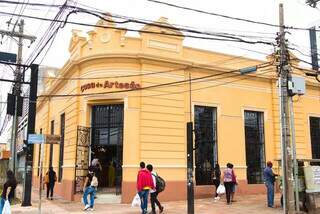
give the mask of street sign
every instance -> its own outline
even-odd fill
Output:
[[[17,57],[17,55],[15,54],[4,52],[0,52],[0,61],[10,62],[12,63],[16,63]]]
[[[28,144],[39,144],[44,143],[45,139],[44,140],[44,135],[40,134],[29,134],[28,139]]]
[[[58,144],[61,140],[61,139],[60,135],[45,135],[45,144]]]

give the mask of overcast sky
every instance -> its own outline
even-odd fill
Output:
[[[110,13],[151,20],[156,20],[162,16],[167,17],[170,23],[182,25],[212,32],[223,32],[250,35],[269,37],[273,38],[278,29],[276,28],[217,17],[165,6],[143,0],[78,0],[78,7],[82,4],[90,6]],[[225,15],[259,21],[274,24],[278,24],[278,8],[279,2],[284,2],[285,25],[299,27],[309,27],[313,24],[320,24],[320,10],[312,8],[306,5],[304,0],[286,0],[282,1],[274,0],[196,0],[162,0],[175,4]],[[221,52],[247,56],[253,58],[263,59],[265,56],[254,51],[266,53],[271,53],[273,49],[269,46],[261,45],[251,45],[228,42],[221,42],[195,39],[185,38],[184,45]],[[71,29],[83,29],[86,33],[91,27],[74,26],[69,24],[65,28],[61,29],[53,44],[42,63],[43,64],[58,67],[62,67],[69,55],[68,51],[68,47],[71,34]],[[309,37],[307,31],[301,31],[291,30],[288,36],[289,41],[299,46],[300,50],[309,55]],[[39,39],[50,23],[29,19],[25,19],[26,24],[24,33],[36,35]],[[23,10],[23,14],[52,18],[57,13],[57,9],[37,8],[28,6]],[[98,17],[84,14],[72,14],[69,20],[95,24]],[[20,13],[19,7],[15,10],[15,5],[0,4],[0,11]],[[16,47],[15,43],[5,38],[0,48],[6,51],[11,44],[11,51],[15,52]],[[51,4],[62,4],[65,0],[44,0],[42,1],[29,1]],[[11,17],[6,16],[0,16],[0,21],[2,29],[6,29],[6,23]],[[26,60],[28,55],[33,49],[34,44],[28,49],[29,42],[25,42],[25,50],[24,59]],[[125,27],[130,27],[130,25],[125,25]]]
[[[266,26],[212,16],[170,7],[150,2],[146,0],[77,0],[78,6],[86,5],[113,14],[122,15],[150,20],[156,20],[162,16],[167,17],[170,23],[195,28],[204,31],[240,34],[251,36],[260,36],[267,40],[273,41],[278,28]],[[309,28],[314,25],[320,26],[320,10],[316,8],[312,8],[305,4],[305,0],[285,0],[281,1],[275,0],[195,0],[160,0],[183,6],[220,14],[274,24],[279,24],[279,2],[284,3],[285,25],[289,26]],[[238,43],[213,41],[185,38],[184,45],[194,47],[220,52],[259,59],[264,59],[266,55],[272,53],[273,48],[265,45],[251,45]],[[84,27],[67,24],[64,28],[60,30],[50,49],[42,62],[42,56],[35,62],[56,67],[62,67],[69,57],[68,48],[72,29],[82,29],[85,33],[93,28],[89,27]],[[53,18],[59,10],[52,8],[38,8],[30,6],[23,7],[0,3],[0,29],[6,30],[12,29],[12,25],[8,28],[6,22],[12,18],[12,24],[18,18],[1,14],[1,12],[12,12],[20,14]],[[303,54],[294,52],[299,57],[309,61],[310,48],[309,43],[309,36],[307,31],[290,30],[291,34],[287,36],[292,47],[298,48]],[[43,21],[25,18],[25,34],[34,35],[40,39],[50,23]],[[68,20],[95,24],[99,18],[90,15],[80,14],[72,14]],[[4,37],[0,46],[0,50],[15,53],[17,50],[16,42],[9,38]],[[36,44],[32,44],[28,49],[29,42],[25,40],[24,53],[23,59],[26,60],[33,50]],[[8,78],[12,77],[12,71],[9,67],[0,66],[2,70],[0,77],[4,77]],[[62,4],[65,0],[30,0],[29,2],[37,2],[49,4]],[[2,96],[6,97],[6,93],[10,88],[11,84],[5,83],[0,83]],[[129,35],[133,36],[138,35],[130,32]],[[19,0],[19,2],[27,2],[26,0]],[[125,25],[125,27],[131,27],[131,25]],[[0,127],[2,122],[2,117],[0,121]]]

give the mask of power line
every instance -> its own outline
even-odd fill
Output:
[[[188,68],[188,66],[184,66],[186,67],[180,68],[167,70],[163,71],[151,72],[138,74],[126,75],[111,76],[97,77],[76,77],[72,78],[58,77],[51,77],[47,76],[41,77],[39,78],[48,79],[65,80],[92,80],[99,79],[116,78],[124,78],[128,77],[145,76],[159,74],[166,73],[183,70]]]
[[[262,75],[269,73],[275,69],[271,68],[270,69],[264,70],[265,71],[254,76],[247,75],[245,77],[230,81],[224,82],[219,84],[206,86],[207,87],[195,88],[191,89],[192,92],[193,91],[197,91],[220,86],[226,85],[231,83],[236,82],[250,78],[259,77]],[[178,94],[183,93],[191,91],[189,90],[185,90],[183,91],[166,93],[162,94],[146,95],[135,96],[129,95],[129,97],[150,97],[163,96],[167,95]],[[243,75],[239,74],[235,74],[230,76],[217,78],[213,79],[213,81],[215,81],[229,78],[241,76]],[[202,81],[201,81],[199,82],[204,82]],[[197,81],[196,83],[198,83]]]
[[[122,90],[107,92],[88,93],[86,94],[59,94],[49,95],[51,94],[44,95],[40,95],[37,97],[62,97],[81,96],[96,95],[107,94],[111,94],[123,92],[139,91],[142,90],[149,89],[153,88],[166,86],[180,84],[186,82],[190,80],[181,80],[177,81],[165,83],[154,85],[144,87],[133,89]],[[224,72],[216,74],[208,75],[191,79],[191,81],[196,81],[210,78],[223,75],[230,73],[239,72],[240,70],[241,69],[236,69],[226,72]],[[261,68],[266,67],[272,65],[269,63],[263,63],[255,66],[258,68]],[[213,70],[215,69],[211,69],[209,70]]]
[[[271,27],[280,27],[280,25],[263,22],[247,19],[235,17],[230,16],[226,15],[209,12],[201,10],[178,5],[160,1],[154,0],[145,0],[151,2],[168,6],[180,9],[196,12],[209,15],[216,16],[220,17],[234,20],[247,22],[250,23],[263,25]],[[289,26],[285,26],[283,27],[287,29],[300,30],[308,30],[310,29],[297,27]]]
[[[253,76],[251,75],[246,75],[245,77],[230,81],[229,81],[214,85],[210,85],[205,87],[197,88],[193,88],[191,91],[196,91],[205,89],[210,88],[219,87],[217,86],[227,85],[227,84],[243,80],[250,78],[260,77],[264,77],[262,75],[269,73],[274,70],[273,68],[269,68],[260,73]],[[171,92],[158,94],[144,95],[140,95],[134,96],[136,95],[129,95],[129,97],[133,98],[137,97],[142,98],[151,97],[155,97],[169,95],[178,94],[188,92],[190,91],[189,89],[187,90],[179,91],[175,92]],[[236,73],[235,74],[225,77],[224,76],[222,77],[215,78],[209,81],[214,81],[226,79],[234,77],[244,76],[243,75]],[[209,80],[201,80],[194,83],[199,83],[208,81]],[[55,97],[53,98],[60,99],[64,99],[68,97]],[[44,99],[49,97],[38,97]],[[124,92],[126,91],[119,91],[119,93]],[[99,94],[97,95],[102,95],[107,94],[105,93],[103,94]],[[190,80],[186,80],[185,84],[186,83]],[[97,94],[92,94],[92,95],[96,95]],[[231,74],[233,73],[228,73]]]
[[[166,73],[172,73],[170,72],[185,70],[192,67],[193,68],[198,68],[200,67],[192,66],[183,66],[185,67],[172,69],[159,71],[153,72],[148,72],[136,74],[126,75],[117,75],[111,76],[91,77],[54,77],[46,76],[40,77],[38,78],[44,79],[63,80],[92,80],[99,79],[118,78],[123,78],[141,76],[146,76],[159,74]],[[239,61],[237,61],[233,63],[227,63],[227,62],[238,59],[246,60],[248,60],[242,57],[244,56],[237,56],[227,59],[219,60],[211,62],[214,64],[218,64],[218,62],[220,66],[226,64],[231,65],[237,63],[239,63]],[[245,49],[246,50],[250,51],[251,50]]]
[[[250,23],[263,25],[273,27],[281,27],[279,26],[280,25],[263,22],[256,21],[248,19],[236,17],[210,12],[205,11],[186,7],[173,4],[165,2],[154,0],[145,0],[147,1],[159,4],[167,5],[168,6],[177,8],[196,12],[204,14],[216,16],[234,20],[247,22]],[[29,3],[27,4],[31,6],[46,7],[54,7],[59,8],[63,6],[64,5],[54,4],[34,3]],[[309,28],[298,27],[290,26],[284,26],[284,28],[294,30],[309,30]],[[23,4],[20,2],[16,2],[1,0],[0,3],[11,4]],[[93,7],[92,7],[82,4],[79,3],[79,5],[83,5],[89,8],[93,11],[93,10],[98,11],[101,13],[104,13],[97,9]],[[68,5],[66,6],[72,9],[84,9],[82,8]],[[320,31],[320,30],[316,30],[316,31]]]
[[[198,30],[190,29],[190,27],[177,27],[171,26],[149,21],[150,20],[146,21],[142,19],[138,19],[125,16],[117,15],[112,15],[112,17],[120,18],[121,19],[125,19],[125,21],[104,20],[106,21],[114,23],[122,24],[131,22],[134,23],[148,25],[155,26],[163,28],[165,28],[173,30],[177,30],[191,33],[208,35],[213,36],[217,36],[232,39],[241,40],[240,38],[236,38],[237,36],[239,37],[252,38],[264,38],[266,37],[256,36],[241,35],[226,33],[219,33],[207,32],[209,31],[203,32]],[[103,15],[104,16],[107,15],[111,15],[101,12],[100,13],[97,9],[95,10],[91,10],[91,11],[86,9],[74,6],[70,6],[68,5],[66,6],[75,10],[68,14],[69,17],[72,13],[76,13],[78,12],[90,14],[99,17],[100,19],[104,19]],[[52,7],[54,5],[48,5],[40,4],[43,6],[50,6]],[[263,41],[258,42],[263,44]],[[245,42],[250,42],[248,41],[242,41]],[[100,15],[96,14],[98,13],[102,15]],[[34,4],[37,5],[39,4]],[[56,5],[59,6],[61,5]]]
[[[234,39],[228,38],[216,38],[219,37],[226,37],[228,36],[218,35],[207,36],[187,35],[182,35],[173,33],[161,32],[157,32],[145,30],[137,30],[137,29],[121,27],[107,26],[92,24],[77,22],[65,20],[66,21],[56,20],[56,22],[63,23],[73,24],[82,26],[93,27],[109,29],[114,29],[127,31],[152,34],[160,35],[164,35],[176,37],[184,37],[197,39],[210,40],[219,41],[234,42],[252,44],[259,44],[272,45],[273,47],[274,43],[273,42],[259,41],[252,41],[244,40],[240,38],[232,38]],[[49,21],[54,21],[54,20],[47,18],[33,16],[27,15],[22,15],[22,17],[27,18],[40,20]],[[0,10],[0,14],[12,15],[13,14],[1,11]],[[161,27],[166,28],[164,25]],[[217,37],[212,37],[212,36],[216,36]]]
[[[265,35],[275,35],[275,33],[262,32],[250,31],[243,31],[234,29],[230,29],[226,30],[227,29],[221,29],[223,30],[237,32],[253,33]],[[77,3],[83,7],[81,8],[85,7],[89,8],[90,11],[98,12],[102,14],[105,14],[105,11],[99,9],[91,6],[79,3]],[[128,19],[133,19],[145,21],[149,22],[153,22],[153,21],[146,19],[141,18],[137,18],[126,16],[120,16],[122,15],[112,13],[113,16],[122,17],[122,18],[125,17]],[[195,29],[199,30],[199,28],[191,26],[188,26],[179,24],[169,23],[172,25],[178,27],[176,28],[182,27]],[[263,37],[266,38],[271,38],[269,37]],[[219,30],[221,30],[220,28]],[[273,36],[272,38],[274,38]]]

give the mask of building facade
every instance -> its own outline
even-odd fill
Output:
[[[96,28],[83,37],[82,32],[74,31],[69,46],[70,58],[59,72],[58,78],[45,80],[45,89],[38,99],[36,125],[37,133],[61,135],[61,143],[57,145],[45,145],[45,172],[51,164],[58,174],[58,182],[55,188],[58,194],[69,200],[79,200],[83,179],[93,158],[99,158],[103,169],[99,178],[99,190],[101,194],[121,195],[121,202],[130,202],[136,191],[136,178],[140,160],[153,164],[155,169],[166,181],[166,190],[160,195],[165,200],[180,200],[186,198],[186,177],[187,173],[186,142],[186,123],[192,121],[194,125],[194,175],[196,197],[212,196],[214,189],[211,176],[212,169],[218,162],[223,170],[228,162],[233,163],[239,183],[238,193],[264,193],[262,172],[267,160],[275,161],[280,158],[279,111],[279,101],[277,85],[277,75],[272,55],[265,61],[260,61],[187,47],[183,46],[183,35],[175,29],[158,26],[171,26],[165,18],[160,18],[155,25],[146,25],[138,38],[126,36],[126,31],[118,29],[110,22],[100,20],[97,24],[106,28]],[[319,87],[313,79],[307,79],[306,94],[294,102],[297,153],[299,158],[317,157],[320,153],[319,145],[320,117]],[[37,144],[34,151],[33,185],[38,187],[40,150]],[[238,69],[260,65],[256,74],[240,75]],[[168,36],[163,33],[177,35]],[[300,71],[294,71],[298,76]]]

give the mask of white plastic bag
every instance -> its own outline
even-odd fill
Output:
[[[8,200],[6,200],[2,211],[2,214],[11,214],[11,209],[10,204]]]
[[[217,193],[220,194],[224,194],[226,192],[225,187],[224,185],[220,184],[217,189]]]
[[[141,200],[139,194],[137,193],[133,199],[132,202],[131,206],[134,207],[140,207],[141,203]]]

